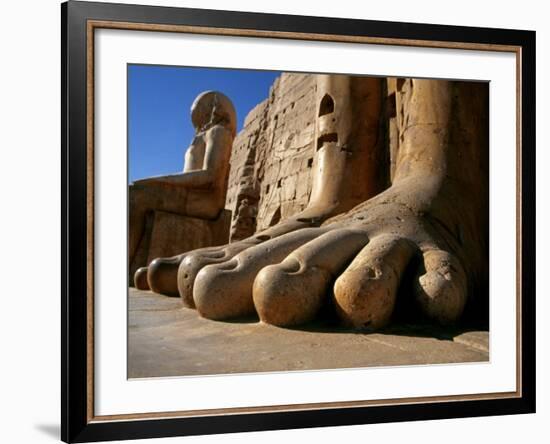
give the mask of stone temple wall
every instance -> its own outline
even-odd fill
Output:
[[[233,146],[226,208],[233,212],[231,235],[231,241],[239,240],[251,235],[299,212],[307,205],[311,191],[314,155],[315,107],[315,75],[284,73],[273,83],[268,98],[253,109],[246,117],[244,127],[235,139]]]

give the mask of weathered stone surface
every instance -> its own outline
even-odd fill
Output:
[[[212,246],[224,244],[228,238],[231,213],[227,210],[223,210],[216,220],[208,220],[159,211],[154,212],[154,221],[151,236],[151,245],[148,256],[147,262],[150,263],[156,258],[166,256],[172,256],[206,246]]]
[[[236,137],[232,154],[227,206],[233,213],[234,222],[238,217],[237,212],[241,199],[248,198],[249,205],[257,204],[256,232],[260,231],[299,214],[310,204],[314,176],[321,170],[317,150],[317,140],[323,133],[330,134],[328,122],[339,129],[341,138],[348,132],[348,141],[340,140],[339,146],[361,144],[369,147],[369,157],[362,159],[377,164],[377,171],[348,171],[348,182],[340,187],[349,187],[346,193],[342,192],[341,197],[352,198],[354,192],[363,192],[365,185],[358,183],[360,179],[371,180],[370,188],[378,188],[376,182],[387,183],[385,168],[386,159],[370,147],[374,144],[356,129],[361,128],[372,136],[378,136],[378,128],[367,128],[379,124],[378,116],[373,116],[379,112],[381,98],[376,96],[381,93],[370,85],[375,79],[333,75],[329,76],[288,73],[283,73],[275,82],[270,91],[270,97],[254,108],[246,118],[243,130]],[[346,109],[347,116],[333,114],[327,119],[319,115],[322,100],[327,95],[337,101],[336,113]],[[363,115],[363,124],[347,125],[352,113]],[[232,235],[232,241],[246,237],[244,231],[237,236]],[[369,96],[367,108],[360,97]],[[328,177],[320,177],[319,181],[332,181]],[[355,195],[355,203],[359,203],[360,197]],[[350,147],[348,153],[359,149]],[[255,232],[251,230],[246,235],[250,236]],[[323,122],[324,128],[319,127],[319,122]],[[357,159],[354,164],[362,163]]]
[[[256,225],[247,231],[240,230],[238,234],[231,233],[231,241],[243,239],[274,224],[279,220],[295,215],[306,207],[311,192],[313,167],[316,107],[315,102],[316,76],[303,74],[283,73],[275,82],[270,91],[270,97],[254,108],[246,117],[244,128],[236,137],[231,159],[227,208],[233,211],[234,225],[239,226],[234,220],[239,218],[237,210],[242,199],[248,199],[248,204],[257,207]]]
[[[196,218],[163,212],[155,212],[153,228],[150,236],[151,246],[147,263],[150,265],[137,270],[134,276],[135,287],[141,289],[149,289],[171,296],[179,296],[176,283],[177,272],[182,254],[206,246],[215,246],[224,244],[228,240],[231,217],[231,213],[227,210],[222,210],[217,219],[211,220]]]
[[[257,201],[255,205],[249,198],[246,197],[241,199],[234,218],[233,217],[231,228],[231,241],[241,240],[246,238],[253,234],[255,230],[257,218]]]
[[[257,322],[257,318],[244,319],[237,323],[211,321],[200,317],[195,310],[183,308],[177,299],[164,297],[153,293],[130,289],[129,304],[128,359],[128,377],[133,378],[280,371],[370,367],[379,366],[414,365],[488,361],[490,353],[478,346],[478,342],[488,342],[488,331],[468,331],[437,328],[425,325],[409,325],[397,326],[382,333],[362,334],[321,321],[309,324],[298,330],[284,329]],[[479,339],[471,345],[461,339],[474,336]]]

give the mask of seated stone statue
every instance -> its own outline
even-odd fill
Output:
[[[129,263],[132,264],[140,242],[144,235],[146,216],[150,211],[163,211],[203,219],[215,219],[224,208],[227,189],[229,162],[233,140],[236,134],[236,114],[232,102],[220,92],[208,91],[200,94],[191,106],[191,119],[196,132],[193,140],[185,155],[184,171],[176,174],[147,178],[135,181],[129,188]],[[148,286],[145,280],[146,269],[138,270],[136,282],[141,289]]]

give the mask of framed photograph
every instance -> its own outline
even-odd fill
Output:
[[[527,413],[535,412],[535,32],[525,31],[70,1],[62,5],[62,439],[67,443]]]

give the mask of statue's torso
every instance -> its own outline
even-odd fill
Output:
[[[186,212],[204,217],[211,217],[224,207],[227,184],[227,180],[229,165],[229,158],[231,150],[231,143],[225,147],[222,139],[221,141],[215,134],[220,131],[220,126],[215,126],[196,134],[185,155],[185,161],[184,172],[189,172],[195,170],[203,170],[208,167],[205,163],[205,158],[207,154],[207,150],[217,150],[216,156],[223,153],[224,160],[221,162],[222,168],[217,168],[216,177],[212,184],[207,188],[187,188]],[[207,142],[212,145],[207,147]],[[207,155],[212,156],[212,151]]]
[[[191,144],[187,150],[185,155],[185,159],[184,172],[203,169],[206,146],[205,137],[205,132],[200,133],[196,134]]]

